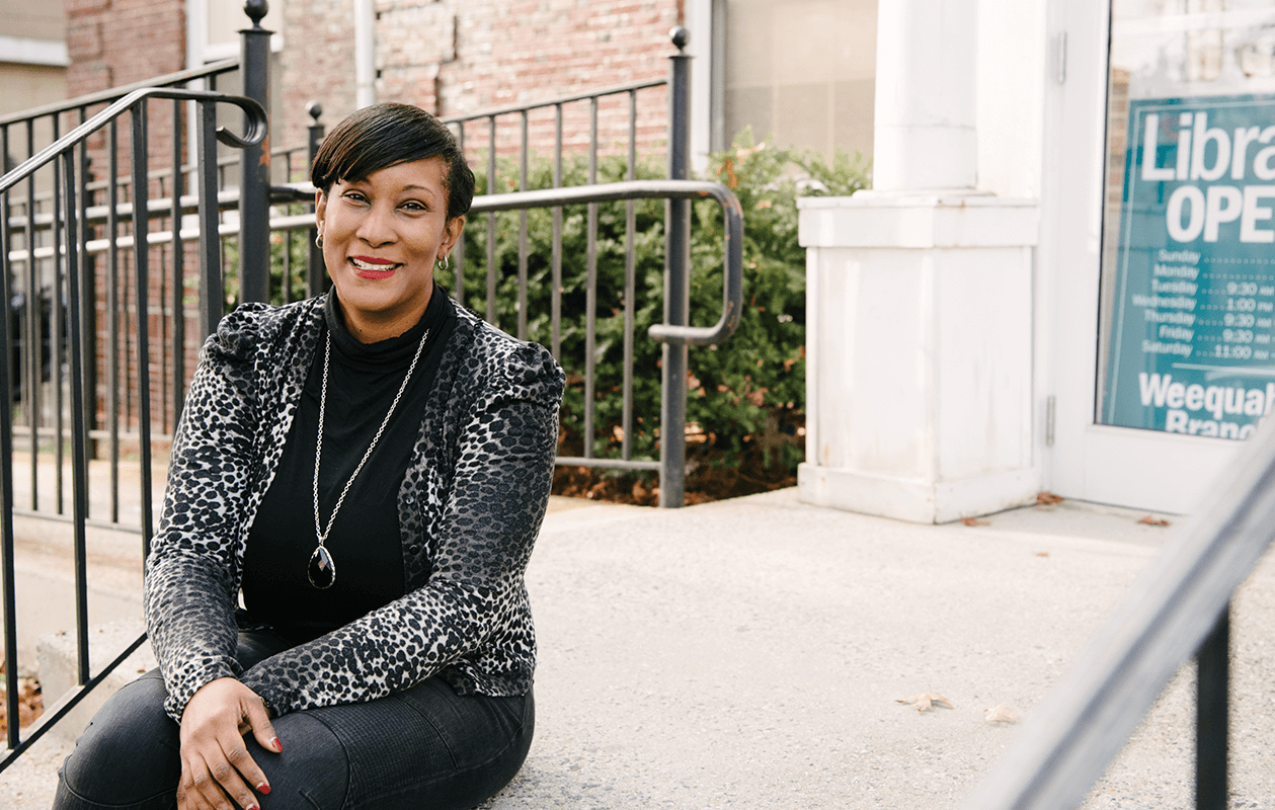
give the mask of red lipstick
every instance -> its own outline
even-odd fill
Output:
[[[350,258],[350,262],[354,268],[356,275],[361,278],[371,280],[378,280],[390,277],[399,265],[392,261],[375,257],[357,256]]]

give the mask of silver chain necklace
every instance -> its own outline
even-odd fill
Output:
[[[421,340],[404,379],[374,437],[355,470],[345,484],[329,519],[327,529],[322,528],[319,503],[319,475],[322,446],[331,343],[331,333],[328,333],[325,350],[313,484],[315,526],[318,545],[307,564],[307,577],[312,586],[318,589],[328,589],[335,583],[335,564],[332,555],[325,547],[326,540],[335,523],[337,515],[354,481],[368,460],[387,426],[409,383],[429,335],[428,328]]]

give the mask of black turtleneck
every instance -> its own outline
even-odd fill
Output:
[[[423,409],[456,317],[443,289],[436,285],[421,321],[404,335],[371,344],[360,344],[347,330],[333,289],[325,305],[326,329],[318,345],[276,475],[261,504],[246,545],[243,584],[244,604],[252,618],[271,625],[298,644],[335,629],[404,594],[403,548],[398,519],[397,494],[419,434]],[[317,546],[313,499],[313,479],[326,341],[331,338],[331,347],[319,482],[319,511],[326,529],[338,498],[372,440],[402,383],[423,336],[426,344],[402,398],[370,458],[352,484],[325,543],[335,562],[336,583],[325,591],[314,588],[307,579],[307,565]]]

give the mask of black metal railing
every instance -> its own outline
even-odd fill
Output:
[[[693,200],[711,199],[718,203],[724,216],[722,310],[713,326],[697,327],[688,325],[688,308],[684,304],[679,314],[669,318],[667,303],[665,322],[651,326],[647,335],[663,344],[664,374],[660,428],[663,436],[684,437],[686,399],[685,360],[687,346],[722,345],[733,333],[741,316],[743,223],[742,210],[735,194],[719,183],[685,180],[631,181],[524,191],[475,197],[470,213],[492,217],[498,212],[549,208],[561,215],[563,207],[584,204],[594,211],[602,203],[624,202],[631,213],[635,200],[664,199],[677,209]],[[622,458],[600,458],[589,452],[590,444],[585,442],[586,456],[557,456],[557,464],[660,472],[661,506],[681,506],[685,443],[666,440],[660,460],[633,459],[626,444]],[[632,216],[629,220],[624,299],[626,310],[624,337],[626,346],[623,370],[624,435],[631,433],[634,321],[632,309],[635,293]],[[593,380],[597,359],[594,349],[596,278],[596,254],[591,244],[587,282],[585,373],[585,435],[592,433]],[[561,333],[561,262],[558,256],[552,295],[554,303],[551,327],[555,336]],[[689,262],[684,258],[679,267],[670,267],[666,273],[666,301],[670,287],[687,295],[685,268]],[[306,182],[286,187],[297,200],[314,199],[315,188]],[[276,220],[274,225],[281,227],[304,227],[313,220],[309,214],[286,220]],[[518,282],[520,312],[526,309],[527,280],[523,271]],[[668,374],[669,357],[680,357],[682,370]],[[286,196],[285,188],[275,188],[277,199]],[[519,337],[525,337],[526,324],[520,321]],[[688,228],[680,233],[681,239],[688,239]],[[463,288],[458,288],[457,298],[463,297]],[[682,426],[676,433],[670,424]],[[526,241],[524,229],[519,245]],[[596,229],[596,214],[590,220]],[[678,445],[674,452],[666,448]]]
[[[588,126],[586,183],[596,186],[602,141],[598,115],[606,99],[622,100],[625,112],[626,181],[637,180],[639,92],[668,88],[670,80],[658,78],[535,103],[445,119],[455,130],[463,146],[468,128],[477,127],[485,133],[488,200],[478,205],[475,212],[484,214],[486,231],[486,280],[485,319],[497,325],[497,211],[515,209],[494,203],[499,194],[499,120],[513,117],[518,131],[516,146],[518,169],[516,193],[529,192],[530,122],[536,110],[552,111],[553,147],[553,189],[564,187],[564,119],[571,106],[585,106]],[[633,459],[633,404],[634,306],[636,299],[636,264],[635,257],[636,207],[631,199],[625,205],[624,326],[621,393],[622,401],[620,458],[596,458],[591,440],[595,432],[598,269],[598,202],[587,203],[583,395],[580,434],[585,437],[581,456],[558,456],[558,464],[660,471],[661,506],[682,506],[684,451],[666,454],[668,463]],[[552,219],[550,267],[550,349],[555,358],[563,360],[563,207],[550,203]],[[519,209],[517,266],[518,286],[516,337],[528,338],[528,222],[526,209]],[[456,251],[455,296],[463,301],[466,260],[463,240]],[[682,288],[686,274],[686,263],[675,263],[667,267],[674,289]],[[680,166],[686,162],[685,141],[669,140],[670,155],[676,153]],[[680,383],[685,413],[684,374],[662,391],[676,400]],[[687,115],[685,106],[669,105],[670,119]],[[687,76],[675,72],[670,81],[684,84]],[[684,179],[686,175],[669,173],[668,178]]]
[[[54,218],[61,241],[50,246],[53,275],[52,297],[55,314],[66,308],[66,381],[69,386],[72,523],[76,609],[77,688],[59,699],[22,740],[19,730],[13,506],[13,427],[10,397],[0,397],[0,501],[0,599],[3,603],[7,699],[7,754],[0,762],[1,770],[79,702],[88,691],[144,639],[140,639],[96,677],[89,670],[86,540],[88,491],[89,417],[85,407],[85,371],[97,351],[93,333],[86,333],[84,316],[93,265],[88,260],[87,167],[85,156],[90,138],[101,132],[113,133],[108,145],[113,146],[118,119],[128,114],[132,187],[132,237],[140,245],[149,242],[148,118],[151,100],[172,100],[176,116],[183,102],[195,102],[198,178],[195,197],[198,220],[201,312],[200,331],[207,336],[220,318],[221,285],[215,164],[215,141],[239,148],[263,141],[268,123],[264,109],[253,99],[198,90],[146,88],[130,92],[0,178],[0,284],[5,301],[10,300],[11,261],[25,264],[29,279],[38,260],[34,240],[28,235],[25,252],[10,253],[9,193],[47,167],[55,170]],[[139,451],[142,474],[142,555],[147,553],[150,541],[150,418],[149,385],[139,386]],[[133,273],[137,312],[135,322],[137,351],[142,363],[149,359],[149,321],[146,308],[150,295],[149,249],[134,250]],[[216,126],[216,104],[231,103],[244,111],[246,126],[242,139]],[[0,351],[0,380],[10,380],[10,351]],[[0,306],[0,336],[9,336],[9,308]],[[54,318],[55,357],[62,357],[57,338],[62,329]],[[108,216],[115,217],[115,205],[109,205]],[[56,391],[62,388],[59,369]]]
[[[140,522],[121,518],[121,452],[137,454],[142,444],[141,422],[146,421],[150,439],[166,445],[182,409],[185,389],[198,345],[186,340],[196,305],[211,308],[225,304],[191,296],[190,288],[199,282],[184,267],[198,260],[192,246],[202,231],[189,222],[198,204],[193,187],[206,181],[191,158],[195,154],[188,102],[174,101],[171,109],[152,109],[148,123],[157,136],[151,146],[160,157],[149,160],[145,205],[137,205],[135,173],[128,169],[127,131],[122,135],[113,121],[81,149],[83,185],[78,200],[80,225],[86,236],[79,255],[98,269],[85,274],[83,329],[86,340],[97,340],[101,356],[86,363],[83,391],[95,458],[104,457],[108,466],[107,498],[93,500],[89,525],[140,533]],[[28,176],[7,195],[4,224],[10,235],[9,262],[21,270],[7,279],[12,289],[7,347],[11,368],[8,390],[16,417],[13,427],[26,471],[17,515],[68,520],[67,451],[68,382],[64,372],[68,326],[64,300],[55,302],[60,283],[55,257],[62,239],[60,164]],[[253,23],[246,31],[240,57],[0,118],[0,151],[36,155],[69,121],[82,123],[101,108],[136,90],[150,87],[217,90],[218,82],[245,80],[247,96],[263,103],[265,90],[258,78],[269,73],[268,33],[259,24],[266,10],[260,0],[249,0],[244,9]],[[269,194],[269,178],[257,170],[264,163],[259,154],[245,160],[241,150],[229,150],[215,158],[216,210],[233,213],[219,220],[223,276],[236,272],[224,259],[238,253],[237,300],[255,300],[263,286],[269,296],[269,227],[264,217],[244,216],[243,203]],[[147,211],[145,248],[155,269],[148,312],[154,322],[149,356],[136,351],[138,302],[131,285],[120,281],[140,250],[130,226],[136,209]],[[308,164],[307,148],[272,149],[268,163],[288,181]],[[142,388],[153,388],[157,406],[144,421],[139,407]],[[257,191],[241,195],[246,162]],[[286,302],[296,297],[286,283],[281,295]],[[290,230],[280,237],[292,243]]]
[[[1201,500],[1204,509],[1186,522],[1137,580],[1059,682],[1047,695],[999,764],[965,805],[970,810],[1057,810],[1077,807],[1182,664],[1195,657],[1197,662],[1196,808],[1218,810],[1228,807],[1229,606],[1233,595],[1266,552],[1275,533],[1275,421],[1261,428],[1236,461]]]
[[[89,183],[100,199],[85,207],[84,222],[99,228],[99,237],[86,242],[85,255],[104,254],[104,294],[88,316],[102,312],[102,328],[89,321],[87,334],[99,334],[105,343],[99,370],[106,384],[97,385],[98,366],[90,364],[86,386],[91,438],[106,445],[109,502],[103,510],[94,501],[93,525],[139,532],[138,526],[121,522],[120,443],[136,448],[139,442],[137,396],[154,366],[158,419],[151,436],[167,443],[179,415],[194,348],[186,345],[186,285],[183,244],[197,234],[180,224],[194,207],[194,197],[181,191],[197,181],[188,162],[148,171],[159,192],[146,202],[151,218],[167,220],[166,230],[148,234],[149,244],[170,246],[158,253],[160,306],[152,361],[143,361],[134,349],[135,333],[126,316],[137,308],[129,287],[116,284],[121,265],[137,250],[130,234],[121,235],[119,224],[132,214],[131,178],[118,176],[114,127],[108,132],[105,179]],[[486,132],[489,198],[504,197],[496,154],[507,141],[519,164],[518,191],[528,190],[529,124],[553,114],[553,187],[562,187],[564,153],[584,149],[589,165],[587,180],[596,186],[599,154],[617,146],[627,152],[626,180],[635,182],[640,140],[638,113],[662,97],[642,102],[640,94],[655,91],[667,95],[670,125],[667,147],[670,179],[687,176],[688,58],[682,51],[685,33],[677,29],[669,79],[652,80],[448,119],[464,144],[467,128]],[[560,464],[658,471],[661,506],[682,506],[685,462],[686,350],[680,343],[666,343],[662,365],[659,459],[634,456],[635,417],[649,427],[656,414],[634,414],[635,202],[625,203],[622,377],[618,389],[621,440],[614,454],[595,453],[593,441],[585,441],[579,454],[559,457]],[[313,296],[326,286],[321,254],[311,247],[302,260],[292,246],[313,243],[312,197],[300,198],[276,185],[269,220],[241,215],[219,223],[223,258],[239,253],[238,300],[253,300],[252,289],[271,291],[270,237],[283,244],[275,253],[275,300],[291,301],[296,289]],[[51,330],[54,342],[64,341],[65,321],[53,325],[24,309],[14,355],[24,365],[23,379],[45,380],[46,384],[15,385],[21,418],[14,427],[27,452],[29,487],[18,510],[23,515],[65,518],[63,386],[52,384],[39,353],[23,349]],[[595,435],[597,394],[598,203],[588,203],[584,322],[570,328],[585,335],[582,356],[583,405],[573,428],[584,438]],[[684,325],[688,322],[688,201],[672,198],[666,212],[665,324]],[[53,236],[58,218],[47,209],[30,216],[15,211],[7,220],[35,246],[32,283],[35,293],[26,297],[57,314],[50,297],[52,247],[37,240]],[[538,337],[562,360],[563,308],[562,205],[552,205],[550,334]],[[474,216],[487,219],[486,302],[468,302],[497,324],[495,238],[496,211],[508,210],[478,199]],[[517,323],[506,328],[527,338],[527,213],[519,210]],[[304,156],[307,164],[323,137],[319,106],[312,103],[309,146],[273,151],[290,179]],[[225,211],[243,206],[239,186],[227,186],[225,169],[237,158],[218,157],[218,208]],[[564,120],[582,121],[575,107],[587,110],[588,140],[564,144]],[[229,63],[161,78],[170,83],[220,75],[239,63]],[[467,263],[462,244],[455,257],[454,284],[462,302]],[[52,496],[42,498],[38,466],[52,458]],[[66,112],[113,94],[105,93],[49,108]],[[598,111],[610,111],[609,141],[604,146]],[[261,223],[260,233],[251,239],[240,236],[240,225]],[[511,120],[519,125],[517,139],[501,137]],[[63,357],[63,345],[47,348],[45,356]],[[260,16],[248,34],[261,40]],[[182,112],[175,104],[174,132]],[[39,401],[45,390],[52,408]]]
[[[688,39],[684,29],[675,28],[669,78],[641,81],[552,99],[441,119],[455,130],[461,145],[472,153],[478,144],[486,163],[486,194],[475,198],[467,227],[486,225],[485,294],[479,300],[466,296],[466,268],[477,261],[465,255],[463,239],[454,253],[454,298],[484,313],[485,319],[523,339],[529,338],[528,269],[530,255],[527,210],[547,207],[551,213],[548,347],[556,358],[563,361],[563,247],[564,205],[586,205],[583,355],[571,359],[582,362],[583,406],[577,427],[584,440],[580,455],[558,455],[557,464],[659,472],[659,505],[679,508],[684,502],[687,346],[696,344],[678,336],[689,321],[689,199],[715,195],[700,191],[690,194],[665,185],[667,193],[651,194],[637,191],[638,150],[642,141],[639,125],[642,93],[653,90],[667,95],[669,127],[666,138],[668,180],[686,180],[689,174],[689,56],[683,52]],[[659,459],[634,458],[634,348],[637,337],[634,308],[637,300],[636,199],[668,199],[665,221],[664,319],[649,335],[662,343],[659,429],[661,438]],[[624,281],[620,296],[624,313],[620,391],[620,448],[617,456],[598,456],[590,439],[595,434],[598,372],[597,319],[599,288],[599,204],[625,202]],[[518,210],[515,324],[501,324],[498,303],[497,213]],[[552,131],[552,189],[530,190],[529,168],[534,142],[529,131],[533,122]],[[728,229],[723,294],[735,303],[728,329],[708,344],[727,339],[738,319],[740,302],[729,291],[739,289],[742,257],[740,239],[732,240]],[[608,148],[626,157],[626,181],[599,185],[599,156]],[[564,187],[564,159],[571,149],[587,158],[586,186]],[[275,201],[313,201],[314,189],[307,183],[294,183],[287,189],[275,187]],[[271,229],[285,232],[314,226],[312,214],[272,218]],[[575,107],[575,123],[587,122],[588,138],[581,143],[566,144],[565,123]],[[515,157],[517,178],[501,178],[501,150]],[[321,256],[312,254],[309,278],[322,276]],[[599,124],[599,114],[606,108],[613,115],[606,133]],[[312,148],[321,140],[322,128],[311,128]],[[728,220],[732,203],[720,198]],[[505,137],[511,123],[517,135]],[[482,138],[468,135],[476,128]]]
[[[31,472],[30,509],[35,510],[40,496],[36,466],[41,443],[49,442],[60,463],[65,459],[65,386],[51,384],[64,357],[68,323],[64,306],[53,300],[59,284],[54,257],[62,241],[63,216],[61,168],[57,161],[42,173],[30,172],[6,194],[3,224],[8,234],[9,263],[23,266],[23,272],[5,281],[11,285],[9,337],[12,387],[21,418],[14,428],[30,456]],[[238,68],[238,60],[225,60],[197,70],[184,71],[0,118],[0,153],[7,159],[20,152],[28,162],[61,137],[64,128],[81,126],[105,107],[142,88],[184,88],[200,82],[215,91],[218,78]],[[80,151],[81,161],[76,170],[85,181],[78,190],[77,216],[83,228],[90,224],[106,226],[109,236],[118,237],[122,217],[130,217],[132,206],[119,201],[131,198],[132,175],[121,177],[116,169],[120,148],[115,125],[111,123],[102,143]],[[91,336],[97,332],[97,279],[91,274],[85,277],[84,333]],[[82,240],[81,256],[110,250],[110,275],[119,274],[118,238]],[[84,389],[88,414],[97,412],[98,367],[94,362],[87,365]],[[63,475],[54,473],[54,512],[60,515],[66,511]],[[92,153],[111,165],[104,181],[89,177]],[[126,288],[123,299],[107,309],[107,318],[132,305]],[[151,173],[162,185],[173,170]],[[109,200],[108,205],[92,205],[94,195]],[[111,356],[128,355],[131,347],[126,345]],[[180,104],[175,104],[174,123],[180,122]],[[119,295],[115,285],[110,285],[108,295]],[[106,390],[120,390],[112,380]],[[126,398],[133,389],[123,388]]]

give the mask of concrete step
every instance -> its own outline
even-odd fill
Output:
[[[74,747],[74,742],[103,703],[120,688],[156,664],[149,645],[145,643],[123,662],[0,776],[0,806],[14,810],[46,810],[51,805],[57,785],[57,770]],[[59,633],[43,636],[38,643],[39,676],[48,708],[68,693],[75,687],[77,662],[76,643],[73,634]],[[129,621],[118,621],[90,628],[90,672],[95,675],[140,635],[144,628],[140,618]]]
[[[144,643],[130,655],[47,733],[73,744],[93,716],[111,695],[143,673],[158,665],[148,642]],[[41,685],[49,707],[76,689],[78,660],[76,640],[73,634],[57,633],[41,637],[37,646],[38,670]],[[90,673],[94,677],[146,631],[141,618],[92,626],[89,633]]]
[[[73,556],[68,523],[32,518],[15,519],[15,564],[18,588],[19,652],[22,671],[40,677],[46,706],[52,706],[75,686],[77,660],[74,626]],[[142,558],[138,534],[89,528],[87,537],[90,620],[90,673],[96,675],[143,632],[141,596]],[[57,786],[57,771],[92,716],[111,695],[140,674],[157,665],[149,644],[145,643],[0,776],[0,807],[9,810],[48,810]],[[578,527],[603,524],[622,515],[640,515],[650,510],[555,497],[551,499],[549,524],[563,523]]]
[[[14,452],[12,466],[14,509],[15,580],[18,641],[17,665],[20,672],[33,673],[37,667],[36,650],[38,638],[60,632],[74,633],[76,601],[72,514],[72,468],[69,458],[59,467],[48,453],[39,455],[34,466],[28,452]],[[141,467],[136,461],[120,461],[113,472],[109,462],[94,460],[89,463],[88,509],[92,524],[86,527],[85,542],[87,557],[87,611],[92,626],[140,618],[142,570]],[[166,469],[162,463],[153,466],[151,491],[155,513],[161,504]],[[104,527],[111,515],[111,492],[118,488],[118,522],[115,528]],[[60,504],[57,477],[62,477]]]
[[[69,524],[28,517],[15,517],[15,574],[18,671],[29,674],[37,669],[37,646],[40,638],[61,633],[74,635],[76,611],[75,565]],[[142,553],[140,535],[124,532],[90,528],[86,532],[86,589],[87,611],[91,627],[119,621],[140,621],[142,613]]]

